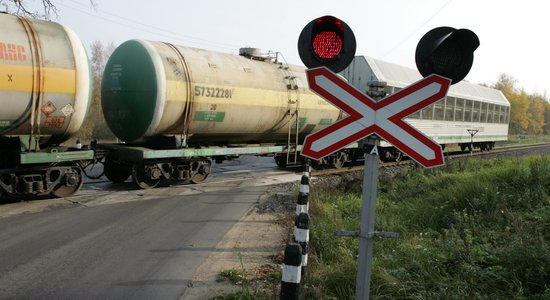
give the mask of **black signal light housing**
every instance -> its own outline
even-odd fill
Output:
[[[420,40],[416,48],[415,59],[418,71],[425,77],[433,74],[437,74],[451,79],[453,84],[457,83],[464,79],[469,72],[473,64],[474,52],[480,45],[479,39],[473,31],[466,29],[457,29],[450,27],[438,27],[427,32]]]
[[[309,68],[324,66],[336,73],[345,69],[351,62],[355,56],[356,44],[355,37],[350,27],[344,21],[332,16],[325,16],[314,19],[305,26],[300,35],[298,41],[298,52],[303,63]]]

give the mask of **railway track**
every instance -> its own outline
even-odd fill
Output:
[[[200,184],[176,184],[171,186],[148,190],[136,190],[130,179],[120,184],[113,184],[104,177],[93,180],[86,180],[81,191],[73,196],[64,199],[69,202],[80,203],[84,199],[111,196],[115,198],[120,196],[124,197],[154,195],[179,193],[177,194],[193,193],[199,190],[215,188],[233,182],[249,181],[254,178],[272,178],[273,183],[286,177],[294,174],[296,179],[303,172],[301,167],[282,169],[277,168],[272,158],[260,158],[248,157],[239,162],[217,165],[212,173],[212,177]],[[488,152],[475,151],[471,153],[462,153],[458,151],[450,151],[445,153],[446,161],[461,159],[480,158],[489,159],[501,156],[550,155],[550,142],[530,145],[517,145],[498,148]],[[398,162],[380,162],[380,172],[391,176],[400,173],[403,168],[413,168],[419,166],[409,158]],[[364,167],[361,161],[356,165],[345,164],[341,169],[318,169],[311,172],[313,176],[335,175],[362,171]],[[0,200],[2,204],[18,202],[20,198]],[[101,169],[94,169],[93,173],[97,175],[102,173]],[[26,198],[24,200],[39,200],[43,198]],[[49,201],[60,201],[53,199]]]
[[[445,152],[445,157],[446,161],[457,159],[482,158],[487,159],[494,158],[499,156],[512,155],[522,156],[527,155],[550,155],[550,143],[538,143],[540,144],[516,145],[496,148],[490,151],[484,151],[476,150],[471,153],[469,152],[465,153],[461,151],[451,151]],[[339,169],[315,169],[311,172],[313,176],[317,176],[339,174],[349,172],[360,171],[364,169],[364,164],[358,165],[346,165]],[[397,162],[380,162],[380,168],[388,172],[396,172],[396,169],[419,166],[418,164],[406,157],[405,159]]]
[[[470,153],[466,153],[459,151],[449,151],[445,152],[446,161],[458,159],[480,158],[484,158],[488,159],[500,156],[509,155],[516,155],[520,156],[532,154],[546,154],[550,155],[550,143],[539,143],[541,144],[521,145],[517,145],[497,148],[490,151],[482,151],[477,150]],[[130,190],[134,188],[129,184],[123,184],[113,185],[104,177],[93,180],[87,180],[84,184],[84,190],[94,190],[101,186],[101,189],[106,189],[107,193],[115,191],[118,189],[125,190]],[[311,175],[316,176],[342,174],[352,172],[362,171],[364,168],[362,161],[355,164],[347,163],[344,167],[337,169],[314,169]],[[412,160],[406,158],[397,162],[380,162],[380,167],[383,173],[397,174],[403,168],[409,168],[418,166],[418,164]],[[210,185],[226,176],[223,168],[218,170],[214,170],[212,175],[215,179],[211,178],[200,184],[182,184],[185,186],[194,186],[199,187],[204,184]],[[298,167],[294,167],[283,170],[278,170],[277,174],[271,174],[272,176],[294,174],[301,174],[302,168]],[[263,166],[259,172],[268,172],[270,169]],[[234,171],[230,171],[232,177],[239,176]],[[272,168],[276,168],[274,162]],[[248,172],[243,172],[244,176]],[[99,191],[94,192],[99,193]]]

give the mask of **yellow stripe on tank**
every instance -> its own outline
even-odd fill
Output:
[[[252,88],[195,83],[192,85],[195,104],[223,104],[271,107],[287,107],[289,99],[289,93],[280,91]],[[336,110],[336,107],[314,94],[301,92],[299,96],[300,103],[299,105],[301,109],[332,110]],[[182,102],[186,100],[187,96],[187,84],[181,81],[167,80],[167,91],[166,100],[172,102]],[[265,102],[258,103],[258,99],[279,99],[279,101]],[[296,99],[296,93],[291,93],[292,100]]]
[[[9,91],[32,92],[33,82],[33,68],[30,66],[0,64],[0,91]],[[74,94],[76,90],[76,78],[75,71],[71,69],[53,68],[42,68],[44,81],[42,93],[59,93]]]

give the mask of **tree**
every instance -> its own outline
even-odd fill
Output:
[[[543,134],[543,128],[545,124],[545,102],[541,96],[535,95],[530,95],[529,97],[528,118],[529,116],[528,134]]]
[[[110,43],[105,47],[101,41],[97,40],[92,42],[90,49],[90,60],[92,75],[93,87],[91,105],[90,110],[86,119],[86,122],[78,133],[79,137],[87,139],[95,138],[100,139],[108,139],[115,138],[105,123],[101,106],[101,81],[103,76],[103,72],[107,61],[110,56],[114,51],[115,47],[113,43]]]
[[[506,74],[501,74],[498,79],[493,88],[500,90],[508,100],[510,103],[510,134],[522,134],[526,133],[529,126],[529,117],[528,113],[529,105],[529,101],[527,93],[523,90],[518,90],[516,87],[518,81],[511,76]]]
[[[550,134],[550,103],[546,102],[545,101],[544,109],[544,113],[545,123],[543,127],[543,133],[546,134]],[[546,100],[546,97],[545,98]]]
[[[493,87],[501,91],[510,103],[510,134],[550,134],[550,104],[546,93],[542,94],[537,93],[529,94],[522,88],[520,89],[517,88],[517,81],[512,76],[505,74],[501,74]]]
[[[0,10],[4,10],[8,13],[21,16],[28,17],[44,19],[50,20],[52,16],[57,18],[57,8],[54,3],[50,0],[41,0],[37,1],[33,0],[0,0]],[[35,10],[31,4],[29,4],[33,2],[37,2],[41,3],[41,7],[39,10]],[[89,0],[93,9],[97,6],[95,0]]]
[[[517,81],[516,79],[509,75],[504,73],[503,73],[499,75],[499,76],[496,83],[494,84],[493,88],[500,90],[504,95],[504,96],[508,98],[517,93],[516,87]]]

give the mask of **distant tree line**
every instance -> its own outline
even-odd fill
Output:
[[[550,134],[550,105],[546,94],[533,93],[529,94],[522,88],[518,88],[518,81],[511,76],[506,74],[501,74],[498,78],[497,82],[492,87],[499,90],[506,96],[511,105],[510,114],[510,121],[509,134],[527,134],[531,135]]]

